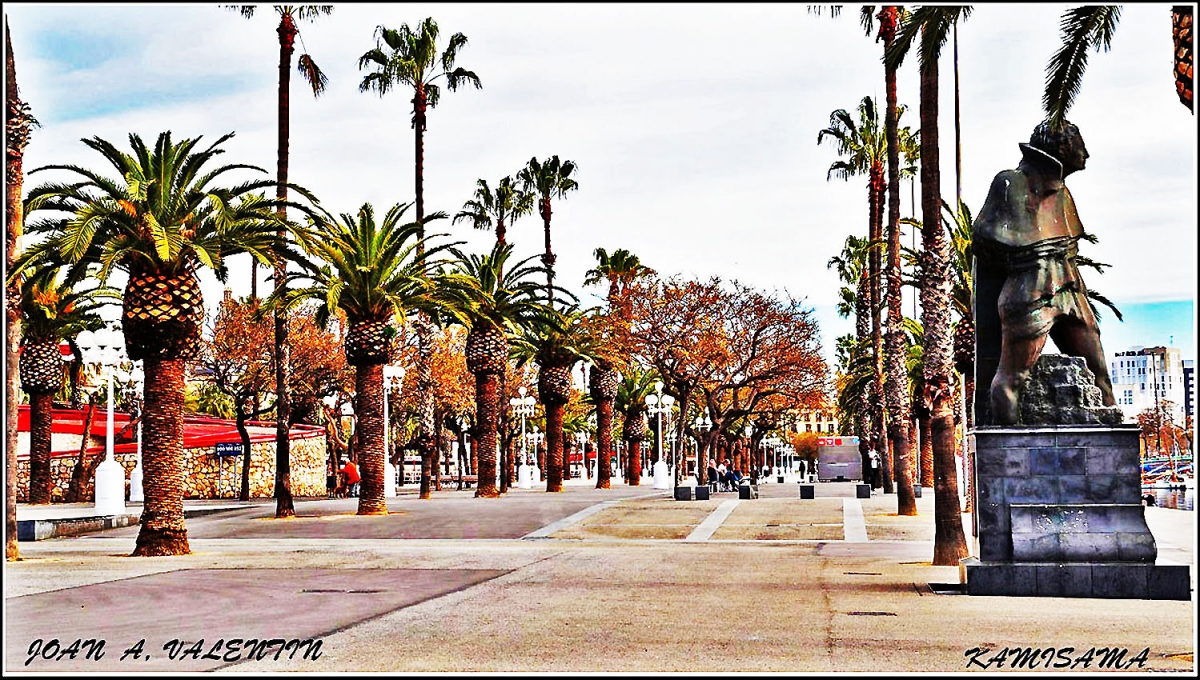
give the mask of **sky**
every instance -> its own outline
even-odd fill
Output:
[[[825,179],[837,150],[816,140],[835,109],[854,110],[864,96],[884,97],[882,47],[858,25],[858,6],[846,6],[839,18],[812,15],[800,4],[407,4],[337,4],[332,14],[301,25],[296,56],[307,51],[328,76],[327,91],[317,99],[292,69],[290,180],[313,191],[331,213],[354,212],[366,201],[381,210],[414,199],[411,93],[359,93],[358,57],[375,46],[374,30],[434,18],[445,37],[459,31],[469,38],[456,63],[477,73],[484,87],[447,92],[428,114],[424,173],[426,209],[458,213],[481,177],[493,185],[537,156],[575,160],[579,189],[553,204],[552,236],[558,282],[595,305],[603,289],[581,287],[596,247],[629,249],[662,275],[732,279],[766,290],[787,290],[814,310],[831,363],[835,338],[854,329],[833,311],[840,282],[826,264],[850,234],[865,235],[868,221],[866,179]],[[26,150],[25,169],[67,162],[105,171],[103,159],[79,141],[97,135],[125,148],[131,131],[151,142],[162,131],[210,140],[234,130],[222,160],[255,164],[275,174],[278,58],[277,15],[265,5],[249,20],[218,5],[49,5],[5,3],[21,93],[41,123]],[[1085,269],[1085,281],[1122,308],[1125,324],[1103,308],[1101,333],[1108,354],[1135,345],[1172,344],[1194,359],[1197,231],[1196,120],[1173,90],[1170,5],[1125,5],[1110,51],[1090,54],[1083,86],[1068,117],[1079,126],[1091,155],[1086,169],[1067,178],[1083,223],[1100,241],[1080,251],[1111,266],[1102,275]],[[1015,166],[1040,113],[1045,66],[1060,43],[1058,21],[1067,4],[983,4],[958,31],[963,200],[977,213],[995,173]],[[955,197],[953,46],[947,43],[940,63],[942,196]],[[918,129],[919,84],[915,54],[898,72],[899,103],[911,107],[899,123]],[[519,258],[543,250],[542,222],[535,213],[508,227]],[[478,252],[489,249],[494,235],[446,220],[431,226]],[[249,261],[233,262],[228,284],[238,296],[249,292]],[[207,304],[215,306],[225,285],[206,273],[201,277]],[[26,178],[26,187],[67,175],[47,171]],[[912,214],[909,197],[921,189],[904,182],[902,215]]]

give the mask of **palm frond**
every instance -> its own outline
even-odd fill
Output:
[[[1089,49],[1110,50],[1112,37],[1120,17],[1120,6],[1082,6],[1069,9],[1061,16],[1060,27],[1063,44],[1054,55],[1047,66],[1046,86],[1043,98],[1043,107],[1052,128],[1060,130],[1066,119],[1066,115],[1079,93],[1087,63]]]

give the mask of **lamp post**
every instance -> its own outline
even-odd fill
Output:
[[[583,470],[580,475],[581,479],[588,478],[588,464],[586,454],[586,443],[588,439],[588,434],[584,431],[579,431],[574,435],[579,448]]]
[[[384,424],[384,444],[385,454],[384,477],[384,498],[393,498],[397,496],[396,484],[397,480],[396,468],[391,462],[389,406],[389,394],[392,387],[401,385],[405,370],[402,366],[387,363],[383,367],[384,391],[383,416]]]
[[[526,396],[527,390],[526,386],[521,386],[518,391],[520,396],[509,399],[513,414],[520,417],[521,427],[521,462],[518,468],[518,475],[517,488],[528,489],[532,487],[532,469],[529,464],[527,450],[526,418],[532,416],[535,409],[536,399],[531,396]]]
[[[663,382],[658,380],[655,384],[656,394],[648,395],[645,399],[648,414],[658,415],[657,424],[657,459],[653,466],[653,489],[669,489],[674,486],[666,463],[663,456],[662,414],[668,413],[675,400],[672,396],[662,394]]]
[[[702,462],[700,454],[703,448],[705,454],[703,463],[707,464],[707,447],[703,441],[704,434],[711,430],[712,425],[712,421],[706,414],[698,415],[693,424],[694,429],[698,432],[699,436],[696,443],[697,449],[697,479],[699,479],[699,472],[702,466]],[[707,484],[713,481],[706,479]],[[707,465],[705,465],[705,470],[707,476]]]
[[[81,332],[76,341],[86,362],[101,365],[106,369],[107,395],[106,452],[105,460],[97,467],[95,475],[95,510],[98,515],[114,515],[122,513],[125,507],[125,470],[114,458],[114,392],[113,385],[115,370],[124,357],[124,342],[122,334],[112,325],[93,332],[87,331]]]

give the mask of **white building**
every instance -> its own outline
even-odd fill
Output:
[[[1171,414],[1176,424],[1183,426],[1186,390],[1183,364],[1178,348],[1158,346],[1154,347],[1136,347],[1124,352],[1115,352],[1110,362],[1110,372],[1115,400],[1124,413],[1126,422],[1136,422],[1138,414],[1166,400],[1172,403]]]

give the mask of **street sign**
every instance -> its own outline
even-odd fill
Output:
[[[240,455],[242,452],[242,444],[239,442],[223,442],[215,444],[215,450],[214,455],[220,457]]]

